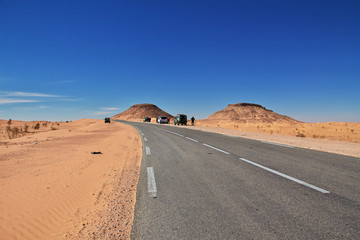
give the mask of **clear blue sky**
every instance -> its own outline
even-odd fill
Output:
[[[260,104],[279,113],[307,122],[326,121],[349,121],[360,122],[360,1],[304,0],[227,1],[195,0],[105,0],[101,1],[53,0],[0,0],[0,118],[24,120],[75,120],[81,118],[101,118],[119,113],[137,103],[153,103],[171,114],[184,113],[202,119],[232,103],[247,102]]]

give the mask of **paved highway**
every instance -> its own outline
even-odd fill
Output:
[[[193,130],[189,128],[129,122],[124,122],[137,128],[142,137],[144,151],[138,188],[132,239],[360,239],[360,159],[356,158],[258,141]]]

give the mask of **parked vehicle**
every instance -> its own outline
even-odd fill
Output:
[[[179,124],[183,125],[187,125],[187,115],[183,114],[179,114],[175,117],[174,124],[175,125],[181,125]]]
[[[168,117],[163,116],[159,116],[157,119],[157,123],[162,124],[168,124],[170,121]]]
[[[149,117],[144,117],[143,120],[143,122],[151,122],[151,118]]]
[[[105,118],[105,123],[110,123],[110,118],[108,117]]]

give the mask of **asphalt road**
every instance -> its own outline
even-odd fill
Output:
[[[193,130],[188,127],[178,127],[141,123],[125,122],[137,128],[142,137],[144,150],[138,187],[134,221],[132,232],[132,239],[360,239],[360,159],[356,158],[258,141]]]

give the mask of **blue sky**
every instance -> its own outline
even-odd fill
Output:
[[[75,120],[81,118],[101,118],[119,113],[138,103],[152,103],[172,114],[185,113],[200,119],[226,107],[230,103],[248,102],[262,105],[277,112],[305,122],[344,121],[360,122],[360,1],[304,0],[285,1],[269,0],[259,1],[165,0],[73,1],[64,0],[40,1],[0,0],[0,118],[24,120]]]

